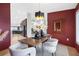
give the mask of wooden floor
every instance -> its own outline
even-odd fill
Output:
[[[69,56],[79,56],[79,54],[75,48],[68,46],[67,45]],[[12,41],[11,40],[11,45],[12,45],[18,42],[18,40],[23,39],[21,38],[25,38],[24,37],[18,34],[14,35],[13,36],[11,39]],[[10,56],[10,54],[9,49],[5,49],[7,50],[0,51],[0,56]]]
[[[69,56],[79,56],[79,55],[78,51],[74,48],[69,46],[67,46],[69,54]]]

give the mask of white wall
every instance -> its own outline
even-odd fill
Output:
[[[31,25],[31,21],[32,17],[31,19],[31,13],[27,13],[27,36],[30,37],[32,36],[31,31],[32,23]]]
[[[76,42],[79,46],[79,9],[76,13]]]
[[[47,13],[44,13],[45,21],[46,29],[44,29],[44,31],[47,35],[47,31],[48,23],[47,21],[48,21],[47,17]]]
[[[29,3],[30,4],[26,3],[28,4],[20,4],[12,3],[11,6],[11,26],[20,26],[21,21],[23,21],[26,17],[27,19],[27,35],[28,37],[32,36],[31,31],[32,26],[31,22],[33,22],[30,20],[35,19],[35,12],[39,11],[40,10],[38,6],[40,5],[38,4],[33,4],[33,5]],[[45,21],[46,26],[47,24],[47,13],[43,13],[45,14],[45,20],[44,18]],[[46,29],[45,28],[45,33],[47,33]],[[31,7],[31,8],[30,9],[30,7]],[[11,29],[12,31],[12,28]]]
[[[11,4],[11,26],[19,26],[21,21],[25,19],[26,17],[27,19],[27,11],[22,10],[22,8],[17,4]]]

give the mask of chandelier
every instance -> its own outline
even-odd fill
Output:
[[[44,17],[44,13],[40,11],[36,12],[35,13],[35,18],[38,19],[43,19]]]

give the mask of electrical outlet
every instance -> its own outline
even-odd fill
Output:
[[[67,38],[67,41],[69,41],[69,38]]]

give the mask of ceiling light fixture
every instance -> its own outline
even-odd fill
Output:
[[[36,12],[35,13],[35,18],[38,19],[43,19],[44,17],[44,13],[40,11]],[[40,9],[40,5],[39,3],[39,7]]]

